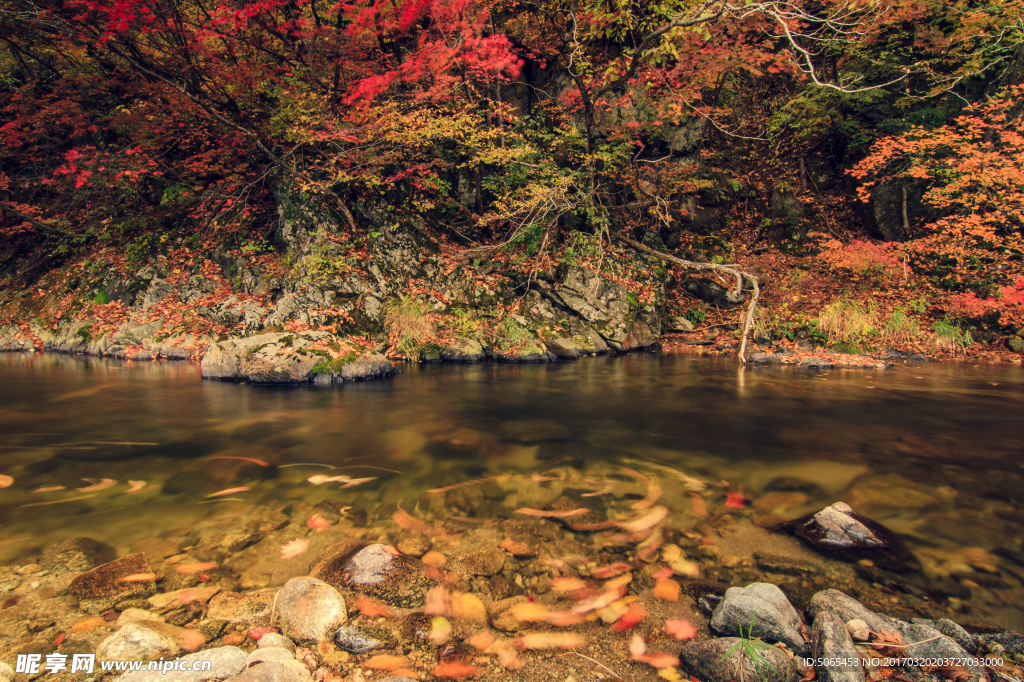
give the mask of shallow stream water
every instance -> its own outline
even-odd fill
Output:
[[[266,388],[200,380],[198,364],[132,363],[64,356],[0,354],[0,472],[15,481],[0,493],[0,564],[22,564],[59,539],[85,535],[110,543],[123,552],[143,538],[179,536],[216,518],[243,517],[255,508],[285,501],[314,504],[330,496],[368,511],[398,505],[414,513],[438,514],[426,490],[505,473],[500,502],[481,509],[472,496],[448,501],[450,517],[499,516],[519,506],[540,505],[554,484],[530,476],[576,476],[599,492],[602,482],[615,481],[617,495],[631,480],[617,466],[641,469],[660,481],[671,522],[692,528],[700,519],[687,480],[707,482],[707,506],[719,505],[726,492],[739,493],[748,519],[796,518],[839,500],[897,532],[920,559],[926,573],[964,584],[972,595],[946,604],[975,618],[1024,631],[1024,391],[1024,371],[1017,365],[922,364],[875,371],[811,371],[781,368],[738,369],[734,358],[641,354],[548,365],[406,366],[393,380],[333,387]],[[307,481],[317,474],[373,479],[346,489]],[[757,548],[735,545],[730,550],[746,561]]]

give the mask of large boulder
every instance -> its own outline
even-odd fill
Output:
[[[694,677],[703,682],[732,682],[743,679],[747,682],[795,682],[801,678],[795,665],[786,653],[775,647],[749,640],[748,650],[744,648],[741,639],[728,637],[689,643],[685,645],[679,655],[681,669],[684,675]]]
[[[801,619],[782,591],[774,585],[766,583],[754,583],[744,588],[732,587],[727,590],[723,599],[716,608],[710,622],[710,628],[720,635],[757,637],[771,643],[782,642],[793,652],[803,654],[807,647],[800,630]]]

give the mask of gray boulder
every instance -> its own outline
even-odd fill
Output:
[[[807,645],[800,631],[801,620],[799,616],[782,591],[774,585],[765,583],[753,583],[745,588],[733,587],[727,590],[723,599],[713,613],[710,626],[713,631],[724,636],[746,636],[759,638],[771,643],[782,642],[793,652],[802,654],[806,651]]]
[[[347,621],[347,612],[344,599],[333,587],[318,579],[306,576],[293,578],[289,580],[275,597],[272,616],[272,622],[279,626],[286,637],[303,642],[318,642],[328,640],[336,629]]]
[[[636,304],[631,300],[631,294],[624,285],[610,280],[587,268],[575,268],[567,274],[557,294],[564,306],[576,314],[597,331],[609,346],[617,350],[624,350],[648,347],[658,343],[660,324],[657,312],[652,306]]]
[[[851,665],[816,665],[816,678],[822,682],[864,682],[865,674],[860,662],[860,653],[856,648],[846,624],[837,616],[829,612],[820,612],[815,618],[811,629],[812,653],[813,658],[839,659]]]

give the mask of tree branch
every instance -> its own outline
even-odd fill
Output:
[[[760,294],[759,282],[756,276],[728,265],[685,260],[656,250],[618,233],[614,237],[641,252],[680,266],[690,270],[705,271],[713,271],[725,273],[736,279],[736,287],[729,292],[729,300],[736,302],[741,302],[744,280],[751,285],[752,293],[747,312],[739,355],[740,362],[746,364],[745,353],[749,331],[752,325],[756,304]]]
[[[8,213],[29,223],[38,229],[48,234],[60,236],[67,236],[71,234],[65,231],[47,224],[33,217],[4,204],[0,202],[0,210]]]

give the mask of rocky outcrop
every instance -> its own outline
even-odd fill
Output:
[[[566,308],[574,313],[596,331],[608,345],[616,350],[627,350],[648,347],[657,343],[660,332],[660,319],[654,306],[640,303],[632,293],[623,285],[587,268],[580,267],[570,271],[554,293]]]
[[[247,381],[254,384],[288,384],[307,383],[319,377],[319,383],[340,383],[389,376],[396,371],[386,359],[378,354],[361,354],[354,351],[343,356],[333,357],[332,349],[340,347],[339,341],[328,332],[305,332],[301,333],[272,333],[212,343],[203,358],[201,368],[203,378],[231,381]]]

